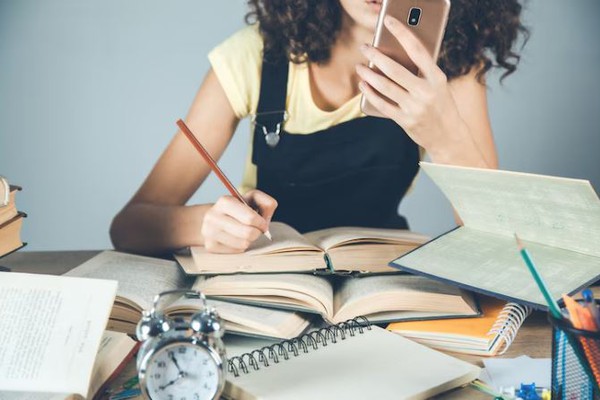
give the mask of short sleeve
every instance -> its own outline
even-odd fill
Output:
[[[211,65],[220,83],[223,88],[236,116],[241,119],[252,113],[257,109],[260,89],[260,80],[262,65],[262,56],[263,42],[256,24],[244,28],[237,32],[213,49],[208,56]]]

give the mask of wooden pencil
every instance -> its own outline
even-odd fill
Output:
[[[187,126],[183,120],[179,119],[177,122],[178,126],[194,147],[197,150],[207,163],[211,169],[225,186],[233,197],[237,198],[241,202],[252,209],[239,192],[223,172],[205,148]],[[271,241],[272,237],[268,229],[263,234]]]

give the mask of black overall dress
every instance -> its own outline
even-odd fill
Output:
[[[398,215],[398,206],[418,171],[419,149],[402,128],[391,120],[372,117],[357,118],[311,134],[291,134],[281,128],[279,143],[273,147],[266,144],[264,127],[270,132],[275,131],[278,123],[283,125],[286,106],[287,85],[289,65],[287,60],[268,62],[263,60],[260,97],[256,115],[253,141],[252,162],[257,166],[257,188],[276,199],[279,205],[272,220],[287,223],[301,232],[339,226],[350,226],[407,229],[408,225],[404,217]]]

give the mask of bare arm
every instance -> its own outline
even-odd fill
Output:
[[[207,244],[207,236],[213,237],[212,248],[218,251],[227,251],[231,249],[244,250],[251,241],[256,239],[266,227],[267,221],[240,203],[227,196],[222,197],[216,204],[184,205],[209,174],[210,169],[181,132],[177,132],[143,184],[126,206],[114,218],[110,230],[111,239],[115,247],[120,250],[152,255],[164,254],[186,246]],[[185,121],[215,159],[220,159],[239,122],[214,72],[210,69],[196,96]],[[226,225],[240,235],[239,239],[225,234],[222,229],[215,229],[215,225],[221,226]],[[269,211],[262,214],[270,219]],[[210,219],[211,223],[207,224],[205,219]]]

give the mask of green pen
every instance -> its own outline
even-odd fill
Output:
[[[516,233],[513,235],[515,236],[520,253],[535,281],[543,295],[548,305],[550,311],[553,316],[557,319],[562,319],[562,315],[559,307],[556,301],[552,298],[548,289],[545,283],[540,275],[537,270],[529,254],[518,237]]]

